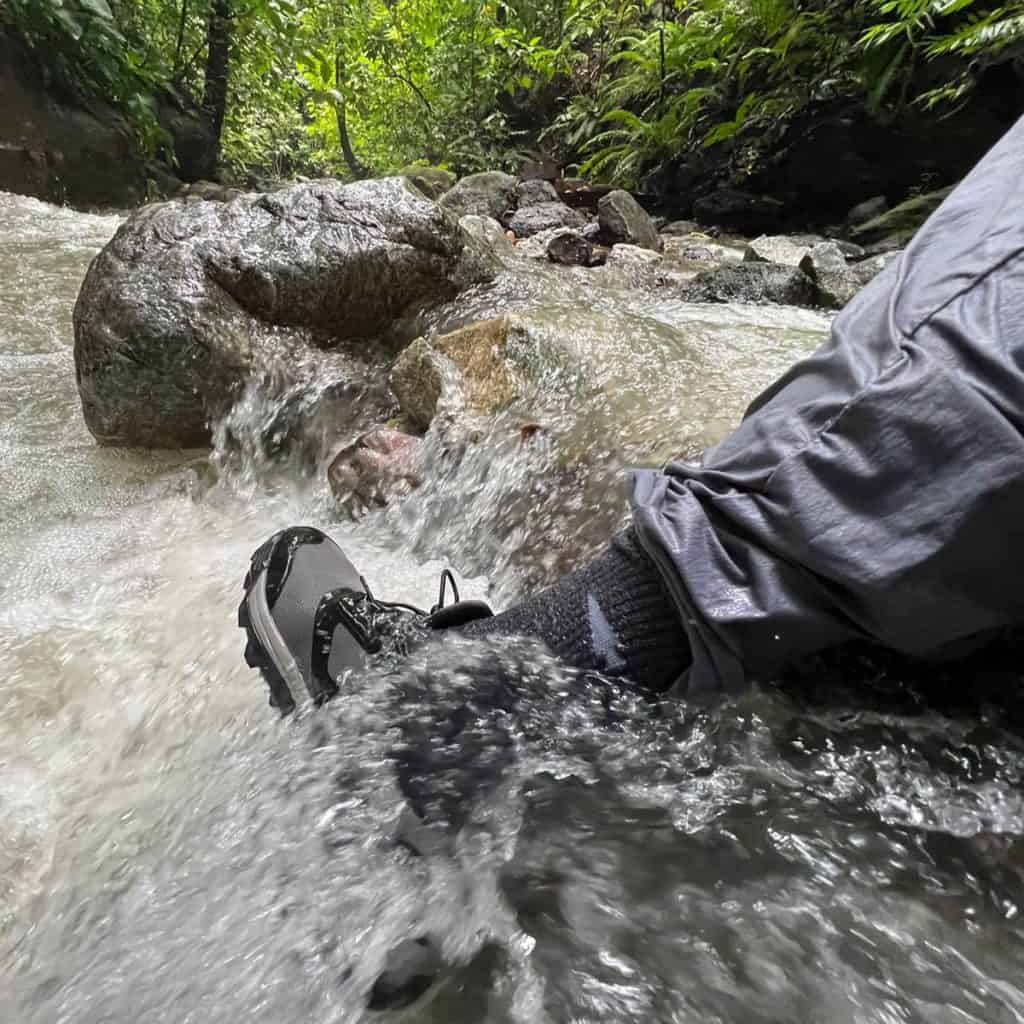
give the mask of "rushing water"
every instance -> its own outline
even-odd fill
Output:
[[[571,675],[527,647],[490,656],[524,694],[512,731],[518,761],[500,788],[483,794],[452,853],[413,861],[387,841],[401,801],[386,756],[397,714],[380,680],[369,679],[329,710],[281,723],[268,712],[259,680],[243,666],[233,615],[248,554],[272,529],[296,520],[327,526],[386,594],[429,603],[439,565],[408,557],[453,552],[482,529],[498,539],[473,547],[465,569],[512,565],[526,534],[514,501],[488,517],[485,509],[524,484],[523,455],[496,445],[439,477],[402,508],[343,525],[319,485],[286,475],[261,484],[250,472],[211,473],[205,453],[159,454],[98,449],[82,425],[75,392],[69,316],[84,268],[118,223],[0,194],[0,960],[0,1020],[18,1023],[354,1021],[389,947],[426,930],[441,936],[451,968],[437,998],[419,1016],[430,1021],[1010,1022],[1024,1018],[1020,916],[1024,764],[1014,708],[972,699],[941,712],[872,663],[846,663],[836,677],[705,708],[658,706]],[[692,320],[693,350],[749,385],[778,368],[769,360],[751,373],[738,328],[813,333],[823,326],[804,312],[721,310],[717,336],[693,310],[626,302],[640,332]],[[408,671],[441,691],[472,687],[479,655],[456,647],[419,656]],[[531,491],[530,510],[547,526],[558,494]],[[494,294],[466,298],[464,315],[487,313]],[[981,678],[951,676],[947,687],[975,692]],[[527,469],[545,468],[543,453],[527,458]],[[776,361],[793,357],[780,339]]]

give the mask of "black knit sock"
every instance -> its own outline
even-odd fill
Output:
[[[477,638],[516,634],[540,640],[562,659],[581,669],[597,669],[609,675],[622,676],[656,692],[667,690],[690,664],[689,646],[678,613],[656,567],[643,552],[631,528],[614,538],[608,548],[588,565],[564,577],[557,584],[492,618],[477,621],[457,630],[461,635]]]

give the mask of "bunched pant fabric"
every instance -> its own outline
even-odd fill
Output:
[[[923,227],[905,253],[852,301],[835,320],[828,343],[755,400],[737,431],[706,454],[700,466],[680,463],[634,475],[634,523],[643,546],[659,567],[683,617],[693,657],[683,693],[739,689],[749,679],[767,677],[793,658],[857,638],[914,656],[936,656],[949,644],[1024,621],[1024,119],[981,162]]]

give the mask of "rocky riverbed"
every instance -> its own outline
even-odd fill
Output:
[[[629,467],[697,457],[731,428],[755,394],[826,336],[829,316],[899,255],[894,239],[877,230],[873,249],[845,239],[803,235],[747,238],[691,222],[655,222],[627,192],[608,190],[589,214],[570,206],[551,184],[489,171],[454,182],[413,176],[356,183],[309,182],[262,194],[198,190],[185,197],[144,207],[129,218],[89,271],[75,310],[77,376],[86,422],[101,444],[175,448],[207,444],[217,430],[226,450],[258,450],[330,481],[340,510],[350,516],[415,495],[420,514],[437,516],[439,530],[455,528],[436,492],[462,491],[465,522],[475,523],[478,536],[453,535],[468,570],[518,569],[533,584],[569,566],[606,538],[622,514],[622,492]],[[232,412],[261,395],[280,402],[257,436],[247,436]],[[521,468],[516,480],[489,481],[486,467],[497,458]],[[539,509],[528,535],[509,508]]]

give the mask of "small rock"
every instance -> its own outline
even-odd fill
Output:
[[[586,224],[580,232],[584,238],[594,244],[600,244],[601,240],[602,230],[600,224],[595,221]]]
[[[398,173],[407,179],[426,196],[436,201],[456,184],[456,174],[440,167],[409,165]]]
[[[428,343],[425,338],[418,338],[406,347],[398,357],[389,375],[389,383],[405,415],[412,425],[419,429],[426,430],[435,416],[446,382],[454,380],[455,372],[449,361]]]
[[[744,261],[749,262],[765,262],[785,266],[798,267],[810,250],[810,246],[797,239],[787,236],[774,236],[762,235],[749,243],[744,252]]]
[[[875,277],[903,255],[902,250],[897,250],[875,255],[850,266],[850,272],[854,274],[863,288]]]
[[[551,202],[560,202],[559,196],[552,184],[545,180],[535,179],[520,182],[516,190],[517,206],[520,210],[530,206],[535,206]]]
[[[860,279],[848,266],[842,251],[835,242],[823,242],[811,248],[800,264],[800,268],[817,286],[821,304],[838,309],[846,305],[860,289],[862,285]]]
[[[622,287],[649,289],[660,285],[659,272],[665,263],[661,255],[638,246],[622,243],[612,246],[606,261],[604,273],[609,283]]]
[[[525,258],[532,259],[547,260],[547,247],[550,241],[558,235],[566,232],[577,233],[573,228],[559,227],[544,230],[528,238],[516,240],[515,253]]]
[[[775,303],[793,305],[815,305],[818,299],[816,286],[800,269],[765,263],[742,263],[703,272],[681,290],[680,296],[684,301],[703,302]]]
[[[877,196],[866,200],[853,207],[847,215],[846,222],[852,226],[858,226],[884,214],[889,211],[889,205],[885,196]]]
[[[514,177],[499,171],[488,171],[467,176],[456,183],[439,201],[442,207],[460,217],[469,214],[492,217],[498,220],[503,218],[507,210],[513,206],[517,183]]]
[[[522,394],[525,378],[519,364],[509,358],[509,342],[523,346],[521,333],[507,317],[477,322],[431,339],[419,338],[406,347],[394,364],[389,381],[404,414],[420,430],[428,427],[445,401],[456,408],[462,406],[471,413],[491,414],[504,408]]]
[[[661,250],[661,239],[649,216],[630,194],[622,190],[615,190],[600,199],[598,205],[598,220],[603,232],[612,243],[627,243],[657,252]]]
[[[548,243],[546,250],[548,258],[553,262],[568,266],[588,266],[592,263],[593,251],[591,243],[576,231],[569,230],[560,232],[552,237]]]
[[[379,426],[362,435],[335,456],[328,470],[328,480],[332,491],[338,501],[352,512],[371,506],[381,506],[419,486],[422,480],[422,439],[385,426]]]
[[[691,236],[664,236],[664,251],[667,256],[678,260],[696,262],[710,262],[724,264],[743,262],[744,250],[733,246],[727,246],[713,241],[705,235],[698,234]]]
[[[635,245],[624,243],[620,243],[612,246],[608,261],[609,266],[640,266],[649,267],[656,266],[662,263],[663,258],[660,254]]]
[[[510,239],[500,223],[493,218],[469,214],[460,218],[459,225],[466,233],[499,254],[511,253],[514,236]]]
[[[526,238],[554,228],[565,228],[580,229],[587,224],[585,216],[580,212],[569,207],[560,201],[555,201],[531,205],[517,210],[507,221],[508,228],[513,231],[518,238]],[[548,184],[532,182],[529,184]]]

